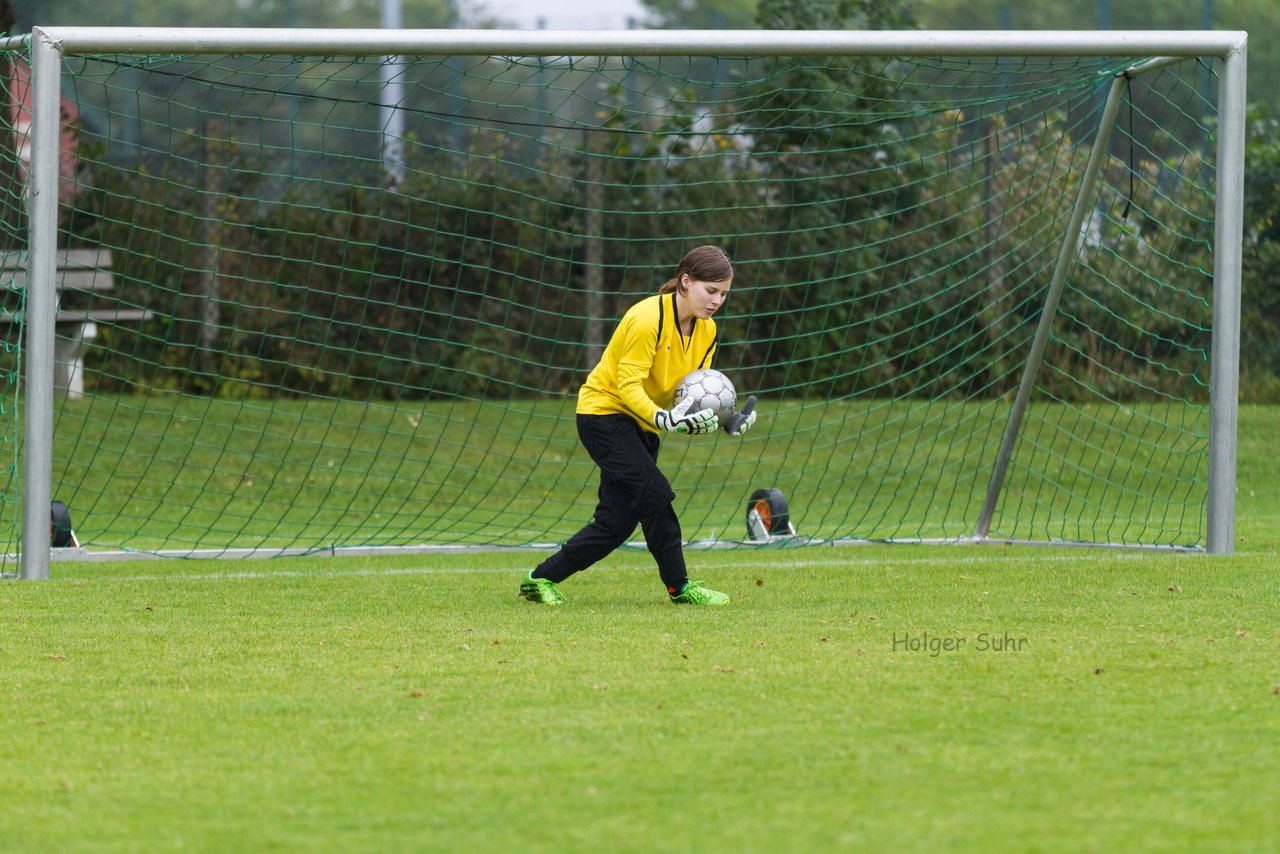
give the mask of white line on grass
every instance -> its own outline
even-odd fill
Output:
[[[530,567],[526,564],[517,565],[466,567],[431,566],[427,567],[388,568],[369,567],[345,569],[238,571],[221,573],[129,575],[125,576],[95,575],[91,577],[57,578],[51,579],[72,582],[83,582],[87,580],[121,582],[253,580],[261,579],[464,574],[526,573]],[[999,555],[962,557],[859,558],[844,560],[819,560],[787,561],[783,569],[883,567],[887,566],[949,566],[982,564],[1021,563],[1088,563],[1122,560],[1150,559],[1154,556],[1147,552],[1122,554],[1111,551],[1097,554],[1079,553],[1056,555]],[[779,569],[779,564],[775,560],[733,561],[731,568]],[[591,571],[653,571],[652,566],[596,566]],[[1181,555],[1166,555],[1177,560]]]

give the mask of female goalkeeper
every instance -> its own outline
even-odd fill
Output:
[[[656,463],[663,431],[694,434],[713,432],[720,424],[712,409],[689,413],[692,397],[669,409],[678,383],[689,371],[710,367],[718,341],[713,314],[722,306],[730,290],[734,270],[726,253],[717,246],[701,246],[684,255],[673,277],[655,294],[633,305],[624,315],[599,361],[579,392],[576,420],[579,439],[600,470],[598,501],[592,521],[523,579],[519,594],[534,603],[561,604],[566,600],[557,585],[571,575],[594,564],[623,544],[640,524],[672,603],[723,606],[730,597],[688,580],[682,548],[682,532],[673,506],[674,492]],[[735,435],[742,435],[756,422],[753,407],[744,407],[746,417],[734,416]]]

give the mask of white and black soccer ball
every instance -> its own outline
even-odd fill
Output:
[[[695,401],[689,410],[690,413],[706,409],[712,409],[723,423],[735,412],[736,402],[736,391],[732,382],[722,373],[713,369],[699,369],[688,374],[680,382],[675,391],[673,405],[678,404],[688,397],[693,397]]]

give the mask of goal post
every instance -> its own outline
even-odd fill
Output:
[[[1240,325],[1246,107],[1246,45],[1242,38],[1223,63],[1219,96],[1219,130],[1217,153],[1220,164],[1214,234],[1215,240],[1211,361],[1206,549],[1212,554],[1230,554],[1234,551]]]
[[[15,116],[29,110],[25,222],[9,239],[29,264],[22,284],[4,283],[8,327],[26,336],[6,367],[23,434],[1,450],[21,468],[21,494],[0,501],[11,527],[20,518],[21,577],[49,577],[51,502],[66,502],[83,545],[74,558],[127,554],[252,555],[473,547],[548,547],[590,518],[595,478],[571,431],[573,399],[595,347],[628,303],[653,291],[684,250],[703,242],[726,245],[738,271],[716,365],[760,399],[760,422],[747,439],[671,440],[664,449],[688,540],[715,547],[742,546],[745,497],[764,486],[787,494],[799,544],[856,541],[1077,543],[1232,552],[1243,185],[1245,33],[1233,32],[930,32],[238,30],[58,27],[3,41],[4,52],[29,68],[29,85],[5,81]],[[109,251],[109,284],[86,296],[71,289],[56,259],[69,244]],[[57,386],[55,346],[72,324],[85,339],[80,395]],[[79,105],[75,177],[67,178],[66,99]]]

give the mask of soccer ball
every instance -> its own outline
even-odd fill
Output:
[[[734,414],[736,403],[736,390],[727,376],[713,369],[700,369],[692,372],[683,378],[676,388],[673,404],[678,404],[688,397],[693,397],[695,402],[690,409],[690,413],[706,409],[713,410],[722,423]]]

